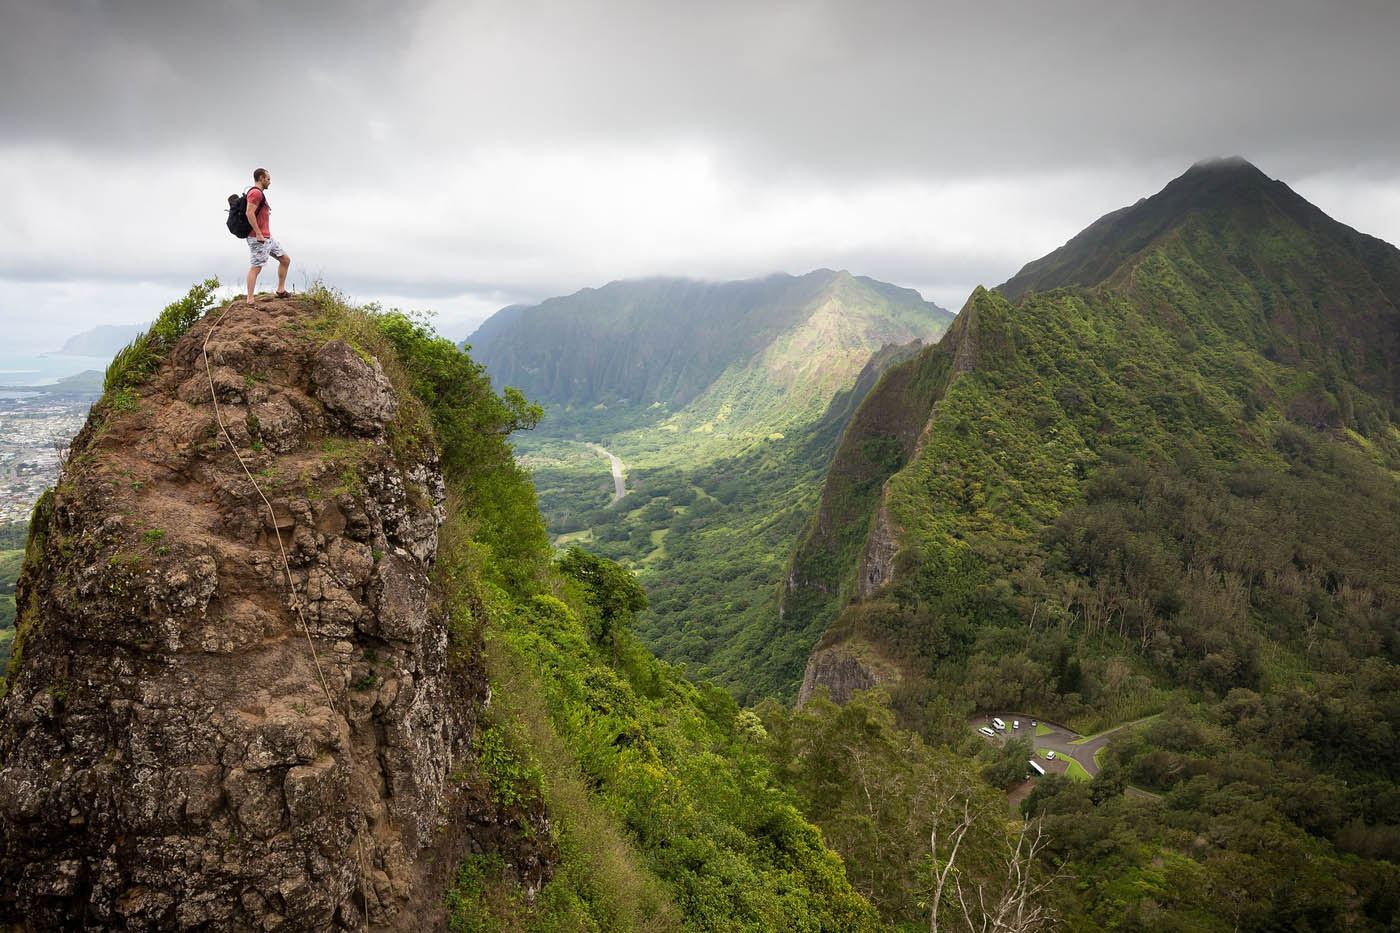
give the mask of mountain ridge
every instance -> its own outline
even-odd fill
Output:
[[[748,280],[716,282],[670,277],[617,281],[547,300],[535,306],[506,308],[482,324],[466,341],[496,379],[551,404],[594,404],[625,400],[644,406],[659,403],[674,411],[684,408],[730,369],[744,367],[774,341],[802,323],[827,292],[838,290],[872,303],[883,303],[900,326],[884,327],[868,316],[868,349],[936,334],[952,316],[912,291],[844,271],[818,270],[797,277],[783,273]]]

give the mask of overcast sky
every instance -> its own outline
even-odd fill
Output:
[[[967,2],[691,2],[273,0],[0,0],[0,307],[9,346],[48,349],[91,324],[139,322],[210,274],[238,284],[247,268],[247,248],[223,229],[227,195],[248,186],[255,165],[272,170],[273,232],[292,256],[295,286],[319,277],[360,299],[437,312],[440,331],[461,338],[496,308],[624,278],[668,274],[721,279],[839,267],[917,289],[955,311],[975,284],[996,285],[1106,212],[1151,194],[1201,157],[1241,154],[1345,223],[1400,243],[1400,4],[1393,0],[1100,2],[1031,0]]]

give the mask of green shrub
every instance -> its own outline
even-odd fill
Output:
[[[185,296],[164,308],[147,332],[139,336],[116,354],[106,370],[104,381],[104,396],[113,396],[114,403],[119,394],[129,405],[135,397],[133,392],[128,398],[122,391],[138,386],[151,376],[160,363],[193,323],[205,314],[214,304],[214,293],[219,287],[219,280],[215,277],[193,286]]]

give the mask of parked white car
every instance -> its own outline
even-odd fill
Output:
[[[1056,754],[1054,750],[1048,750],[1046,755],[1047,759],[1053,760],[1056,758]]]
[[[993,718],[992,723],[997,731],[1004,731],[1006,727],[1005,722],[999,718]]]
[[[980,727],[978,731],[987,737],[995,737],[995,733],[992,729],[985,727]]]

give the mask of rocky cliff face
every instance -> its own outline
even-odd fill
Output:
[[[795,705],[799,712],[819,687],[825,687],[830,700],[840,705],[848,703],[855,691],[870,689],[879,685],[897,681],[900,675],[896,666],[882,658],[871,646],[860,640],[853,639],[843,643],[816,648],[810,655]]]
[[[447,876],[463,851],[517,846],[510,860],[537,884],[549,858],[541,843],[522,842],[473,778],[471,743],[488,691],[479,652],[449,641],[447,621],[431,582],[445,493],[432,444],[414,431],[412,403],[396,394],[377,361],[317,331],[313,303],[295,300],[231,307],[207,345],[222,418],[258,485],[252,483],[221,436],[200,349],[217,313],[195,324],[150,383],[97,410],[75,442],[60,484],[36,512],[26,567],[19,585],[20,639],[0,714],[0,917],[38,929],[429,929]]]
[[[864,598],[871,596],[888,582],[893,574],[893,563],[899,548],[898,533],[891,520],[887,504],[888,493],[887,482],[881,493],[881,503],[866,539],[857,575],[856,590],[859,597]]]

